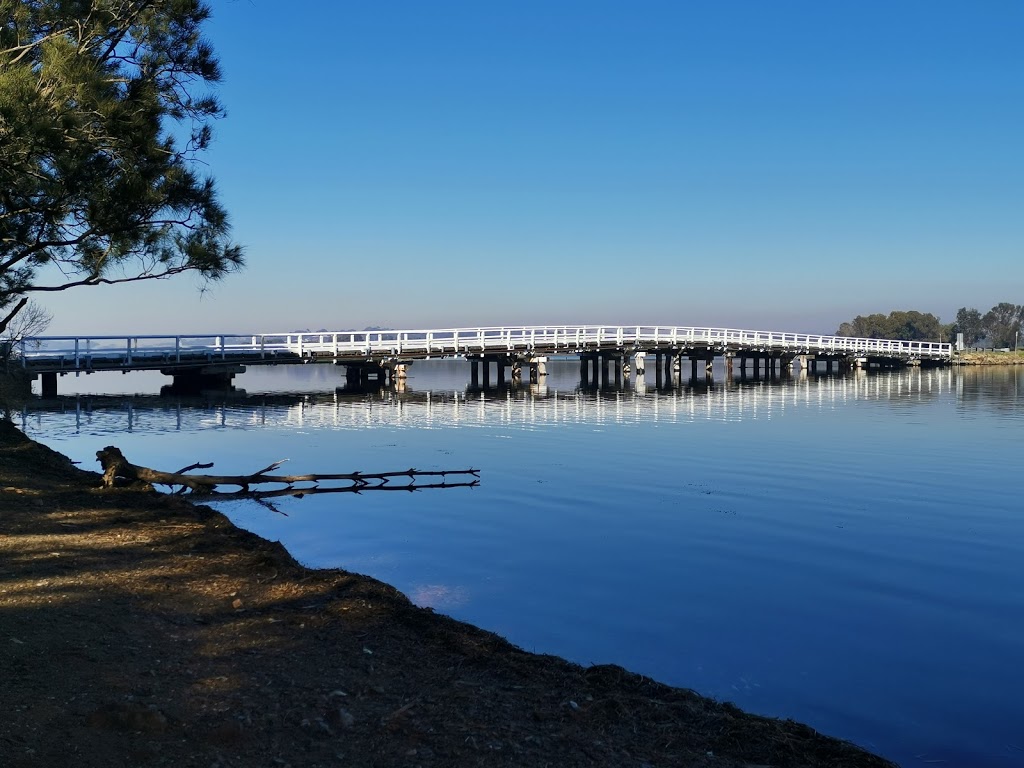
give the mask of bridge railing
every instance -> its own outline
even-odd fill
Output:
[[[107,361],[129,365],[146,360],[175,362],[194,357],[227,358],[234,349],[251,348],[251,336],[233,336],[220,334],[186,336],[152,335],[75,337],[71,336],[40,336],[21,339],[14,346],[23,366],[29,367],[35,360],[63,360],[70,368],[87,367],[91,361]]]
[[[715,349],[750,348],[773,351],[943,358],[951,357],[952,345],[935,342],[876,339],[707,327],[643,326],[569,326],[546,326],[493,327],[296,334],[266,334],[266,349],[283,348],[301,353],[320,352],[363,352],[368,355],[391,354],[462,354],[543,349],[574,352],[595,348],[659,346],[676,347],[708,346]]]
[[[714,352],[733,350],[932,359],[950,359],[953,345],[934,342],[876,339],[709,327],[577,325],[556,325],[405,330],[226,334],[99,336],[45,336],[24,338],[15,344],[24,367],[46,364],[69,370],[87,369],[100,360],[105,366],[154,367],[159,364],[183,364],[197,360],[260,359],[321,356],[348,358],[442,356],[516,352],[569,353],[607,349],[708,349]]]

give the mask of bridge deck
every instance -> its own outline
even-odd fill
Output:
[[[912,361],[917,360],[950,361],[953,345],[934,342],[887,340],[779,332],[700,327],[656,326],[517,326],[505,327],[294,333],[32,337],[20,341],[15,345],[23,366],[34,373],[112,370],[172,370],[214,365],[255,365],[318,362],[380,363],[441,357],[503,355],[536,356],[598,352],[666,352],[706,356],[737,355],[802,355]]]

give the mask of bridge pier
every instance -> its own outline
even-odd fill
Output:
[[[613,385],[621,388],[624,380],[628,380],[633,372],[627,351],[616,350],[609,352],[579,352],[581,388],[593,387],[606,388]],[[536,364],[538,377],[546,375],[547,356],[531,357],[531,381],[533,381],[533,365]],[[646,352],[637,352],[634,359],[637,375],[643,374]]]
[[[366,386],[371,379],[383,385],[386,384],[387,372],[381,366],[363,364],[346,366],[346,381],[349,386],[355,388],[361,388]]]
[[[235,376],[245,373],[246,369],[243,365],[228,364],[191,367],[161,369],[161,374],[173,377],[169,391],[177,393],[197,393],[207,390],[223,390],[231,388]]]
[[[509,354],[492,354],[488,355],[475,355],[467,358],[471,365],[471,387],[478,388],[482,385],[485,389],[491,387],[491,366],[494,365],[495,380],[498,387],[503,387],[506,383],[506,368],[510,368],[510,375],[513,382],[517,383],[521,381],[523,360],[519,357]]]
[[[580,354],[580,385],[585,388],[590,387],[590,377],[592,369],[591,362],[593,355],[587,354]]]
[[[380,387],[394,385],[399,382],[404,383],[408,376],[408,366],[412,364],[412,360],[388,360],[384,361],[346,362],[338,364],[346,366],[346,384],[352,388],[365,388],[371,381]]]
[[[664,386],[670,386],[678,382],[681,365],[681,355],[675,351],[669,350],[655,350],[655,386],[660,389]]]
[[[58,374],[55,372],[45,372],[40,374],[41,384],[41,393],[42,397],[56,397],[58,393],[57,378]]]
[[[548,358],[545,356],[535,356],[528,359],[530,374],[530,383],[535,384],[539,383],[542,378],[547,376],[547,366]]]
[[[602,358],[600,354],[595,352],[580,353],[580,364],[581,386],[586,387],[595,387],[600,385],[602,365]]]

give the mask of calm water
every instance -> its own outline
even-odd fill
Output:
[[[238,524],[284,543],[303,563],[367,572],[400,588],[416,602],[498,632],[526,649],[562,655],[581,663],[612,663],[770,715],[796,718],[912,766],[1024,766],[1024,504],[1020,503],[1024,416],[1024,372],[1005,369],[910,371],[678,388],[674,390],[579,391],[577,363],[553,362],[545,390],[467,392],[468,365],[456,361],[415,364],[405,393],[348,394],[334,390],[344,379],[333,366],[252,370],[235,381],[249,395],[186,400],[116,392],[157,392],[165,378],[148,374],[60,379],[60,401],[36,401],[17,415],[27,432],[89,466],[101,446],[116,443],[133,462],[169,469],[213,459],[218,473],[248,472],[287,456],[290,470],[327,472],[479,467],[481,487],[406,494],[317,496],[280,501],[285,518],[249,503],[225,506]]]

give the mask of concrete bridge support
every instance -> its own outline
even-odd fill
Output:
[[[471,387],[476,388],[482,386],[488,389],[491,385],[491,366],[494,365],[496,386],[503,387],[506,382],[506,368],[510,369],[509,374],[513,381],[520,381],[522,361],[517,357],[507,354],[483,355],[468,358],[471,365]]]
[[[593,355],[585,354],[580,354],[580,382],[581,386],[590,387],[591,373],[593,369],[591,362]]]
[[[756,354],[751,355],[739,355],[740,362],[739,367],[741,380],[747,378],[748,374],[748,366],[750,375],[756,380],[760,377],[761,356]]]
[[[580,355],[581,361],[581,382],[583,386],[598,386],[606,389],[613,382],[620,387],[624,373],[624,354],[617,352],[584,353]],[[593,374],[589,375],[592,368]]]
[[[161,369],[162,374],[172,377],[171,391],[178,392],[196,393],[206,390],[222,390],[231,388],[234,376],[242,374],[247,370],[244,366],[231,364],[223,365],[208,365],[204,366]]]
[[[548,358],[545,356],[535,356],[528,359],[530,375],[530,382],[537,385],[543,378],[547,376],[547,366]]]
[[[386,386],[389,382],[391,371],[386,365],[375,363],[359,363],[357,364],[346,364],[346,381],[349,387],[358,388],[367,386],[371,381],[381,386]]]
[[[638,394],[645,394],[647,390],[646,381],[646,352],[640,351],[634,353],[633,357],[634,389]]]
[[[47,372],[40,374],[41,384],[41,394],[43,398],[56,397],[58,393],[57,379],[58,375],[56,372]]]
[[[630,363],[630,356],[626,351],[618,351],[606,352],[590,352],[580,353],[580,379],[582,387],[598,387],[605,388],[611,386],[621,387],[624,380],[629,379],[634,370]],[[531,359],[531,377],[535,360],[538,376],[545,376],[547,357],[536,357]],[[643,370],[647,353],[639,352],[634,357],[635,369],[638,374]]]
[[[714,355],[709,352],[705,352],[698,355],[691,355],[689,359],[691,368],[690,377],[691,381],[697,381],[702,378],[710,382],[713,378],[713,369]],[[731,359],[727,364],[727,372],[731,374]]]
[[[580,353],[580,369],[581,385],[584,387],[592,387],[599,385],[600,373],[600,356],[597,352]]]
[[[661,388],[678,382],[682,363],[680,354],[673,350],[662,350],[660,351],[655,351],[655,383],[656,388]]]
[[[381,361],[341,362],[338,365],[344,365],[346,369],[346,384],[352,388],[362,388],[368,386],[371,382],[381,387],[395,385],[405,382],[408,377],[408,366],[413,365],[411,360],[392,360]]]

